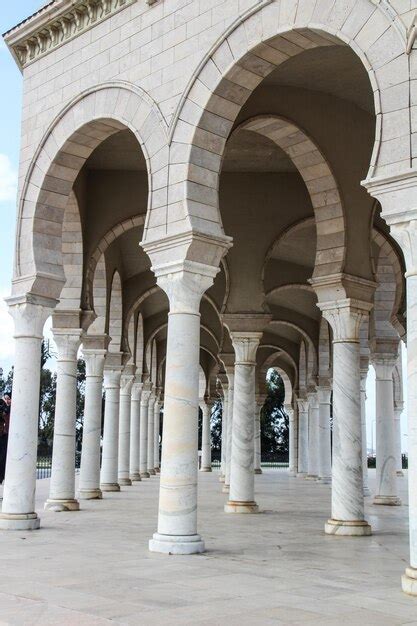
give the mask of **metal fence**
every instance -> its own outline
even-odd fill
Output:
[[[288,469],[289,466],[288,461],[284,461],[276,459],[267,459],[261,461],[261,467],[266,469],[268,468],[282,470]],[[220,469],[221,464],[220,460],[216,459],[212,459],[212,469]]]
[[[37,462],[37,479],[41,479],[50,478],[51,474],[52,464],[52,453],[45,455],[38,455]],[[76,451],[75,458],[75,468],[76,470],[80,468],[81,452]]]

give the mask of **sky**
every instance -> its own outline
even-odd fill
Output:
[[[13,332],[13,323],[3,299],[10,294],[10,286],[12,274],[16,209],[16,192],[20,137],[20,119],[22,88],[22,75],[2,39],[0,39],[0,109],[0,208],[2,241],[1,248],[0,277],[0,367],[7,373],[13,362],[14,347],[12,338]],[[0,32],[3,33],[36,11],[48,2],[38,0],[16,0],[12,3],[2,1],[0,11]],[[368,449],[374,448],[375,442],[375,374],[371,365],[367,382],[367,431]],[[407,449],[406,407],[402,416],[402,442],[403,450]],[[50,337],[50,324],[46,324],[45,335]],[[405,367],[406,353],[403,349],[403,361]],[[49,367],[54,368],[54,363],[50,362]],[[405,369],[403,368],[405,381]]]

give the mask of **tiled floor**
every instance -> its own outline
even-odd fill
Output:
[[[99,501],[84,502],[82,511],[69,513],[42,512],[42,529],[33,533],[5,532],[0,534],[0,624],[25,625],[97,625],[113,623],[146,626],[196,625],[200,626],[293,625],[364,625],[393,626],[402,624],[417,625],[417,600],[401,594],[400,579],[408,560],[407,507],[376,507],[367,497],[367,517],[375,531],[373,537],[349,538],[324,536],[323,525],[330,508],[330,487],[287,477],[285,472],[271,470],[256,478],[257,499],[263,513],[256,515],[227,515],[221,512],[225,498],[221,491],[217,473],[200,475],[199,529],[206,542],[207,553],[190,557],[166,556],[148,553],[147,542],[156,528],[158,478],[152,478]],[[38,481],[38,511],[42,511],[49,481]],[[405,503],[406,481],[404,477],[399,483]]]

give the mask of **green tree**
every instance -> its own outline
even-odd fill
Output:
[[[6,378],[4,375],[3,370],[0,370],[1,373],[0,378],[0,395],[2,396],[6,394],[10,394],[12,392],[13,376],[13,375],[14,370],[13,365]]]
[[[220,399],[216,399],[213,406],[211,417],[211,437],[212,455],[212,459],[220,460],[221,448],[222,426],[222,418],[223,414],[222,409],[222,403]]]
[[[283,381],[281,377],[275,370],[271,369],[267,375],[267,396],[263,407],[261,411],[261,446],[263,459],[287,458],[289,449],[289,420],[284,408],[285,390]]]

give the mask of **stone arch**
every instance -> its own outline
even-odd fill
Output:
[[[139,311],[137,318],[136,325],[136,331],[135,354],[135,363],[139,373],[141,376],[143,369],[144,347],[144,342],[143,319],[142,315]]]
[[[122,286],[119,271],[115,271],[112,278],[110,294],[110,298],[108,312],[108,333],[111,339],[108,348],[109,352],[121,352],[122,332],[122,321],[123,317],[122,302]]]
[[[380,248],[376,270],[377,286],[374,297],[374,305],[370,314],[370,335],[372,340],[381,341],[392,339],[394,340],[399,337],[397,331],[392,323],[392,319],[395,312],[397,289],[397,279],[391,259],[387,255],[388,250],[386,248]]]
[[[127,342],[130,354],[129,360],[128,363],[130,364],[134,364],[135,351],[135,321],[133,317],[128,325]]]
[[[303,338],[305,342],[306,346],[306,366],[307,384],[313,378],[317,375],[317,352],[313,341],[309,334],[297,324],[288,321],[278,320],[272,320],[269,324],[270,326],[279,325],[283,325],[293,329],[297,331]]]
[[[83,280],[83,240],[81,224],[78,203],[74,192],[71,191],[65,208],[62,229],[62,257],[65,279],[65,283],[62,290],[57,308],[68,310],[76,310],[81,308],[81,300]]]
[[[293,369],[294,375],[294,387],[295,389],[298,381],[298,368],[296,363],[292,357],[287,351],[276,345],[270,344],[261,344],[258,349],[258,354],[263,349],[274,350],[275,358],[282,355],[288,360],[290,364]]]
[[[92,310],[94,310],[96,317],[94,321],[89,328],[88,333],[89,335],[96,334],[103,335],[106,331],[106,321],[107,299],[107,290],[106,267],[104,254],[102,254],[96,266],[94,274],[92,291],[94,304]]]
[[[297,168],[308,190],[314,211],[317,236],[316,257],[314,276],[322,276],[343,270],[346,250],[345,220],[343,207],[336,180],[328,162],[314,141],[301,129],[297,125],[282,117],[274,115],[267,116],[262,115],[245,121],[235,130],[242,129],[248,130],[268,138],[283,150]]]
[[[134,134],[143,153],[147,165],[149,197],[147,220],[157,220],[158,210],[164,203],[164,191],[166,187],[168,155],[166,127],[158,108],[143,90],[124,82],[114,82],[100,85],[84,92],[65,107],[52,123],[43,137],[26,174],[19,203],[16,256],[15,260],[13,294],[32,293],[58,299],[65,281],[62,263],[62,229],[65,208],[75,180],[86,160],[99,144],[113,134],[123,129],[128,129]]]
[[[403,403],[403,386],[402,371],[401,356],[401,352],[400,354],[399,361],[395,367],[393,371],[393,379],[394,401],[394,407],[401,407]]]
[[[92,298],[93,292],[92,285],[96,267],[100,258],[111,244],[116,239],[123,233],[137,227],[143,226],[145,222],[145,215],[138,215],[120,222],[109,230],[102,238],[87,262],[85,278],[85,299],[87,308],[94,308],[93,300]]]
[[[300,393],[306,393],[307,389],[307,384],[308,380],[307,377],[307,352],[305,344],[303,340],[300,343],[299,364],[298,373],[299,389]]]
[[[377,244],[380,250],[380,255],[382,255],[391,266],[396,285],[391,317],[391,322],[398,331],[401,337],[405,333],[405,329],[401,324],[397,315],[405,296],[405,290],[404,273],[400,259],[394,247],[387,237],[381,232],[374,228],[372,232],[372,241]]]
[[[330,327],[327,321],[322,317],[320,322],[319,339],[318,373],[319,375],[319,384],[327,384],[331,378],[331,355],[330,348],[331,344],[330,339]]]
[[[291,2],[259,3],[233,24],[215,44],[197,68],[178,106],[173,122],[171,136],[173,146],[187,156],[188,165],[182,177],[168,191],[169,222],[178,216],[178,206],[182,207],[181,219],[175,222],[175,231],[191,229],[219,236],[224,236],[218,204],[218,186],[222,159],[227,139],[242,108],[256,87],[275,69],[289,58],[311,48],[336,44],[349,46],[360,59],[368,73],[370,85],[373,93],[376,118],[376,136],[368,174],[368,178],[385,173],[395,157],[397,171],[409,166],[411,155],[408,87],[399,97],[398,110],[393,114],[383,109],[384,92],[392,86],[409,80],[405,27],[399,24],[398,16],[386,0],[377,4],[371,0],[357,0],[354,8],[344,0],[335,0],[331,7],[315,0],[295,0]],[[393,140],[393,130],[400,118],[402,123],[401,135]],[[179,190],[183,197],[178,200]]]

